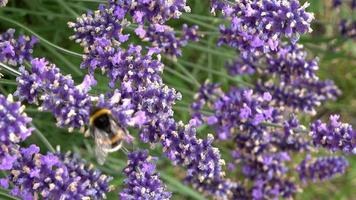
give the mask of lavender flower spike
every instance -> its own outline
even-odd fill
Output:
[[[342,174],[345,173],[346,167],[348,167],[348,163],[346,159],[343,157],[321,157],[314,160],[311,159],[310,155],[307,155],[307,156],[300,164],[297,168],[297,170],[299,174],[300,179],[304,182],[308,180],[310,180],[314,182],[318,180],[322,180],[321,181],[333,178],[335,176],[338,174]]]
[[[331,115],[328,124],[324,123],[319,120],[313,123],[312,123],[310,127],[314,145],[326,148],[332,151],[340,150],[346,153],[351,153],[356,154],[356,133],[353,129],[351,125],[346,123],[342,123],[339,121],[340,115]]]
[[[14,29],[8,29],[8,30],[0,35],[0,62],[4,62],[6,64],[16,66],[21,64],[25,61],[30,61],[32,58],[33,47],[37,42],[38,41],[36,37],[32,36],[32,37],[21,35],[17,38],[16,39],[14,35],[15,31]],[[0,8],[2,4],[0,0]],[[6,3],[6,1],[2,3]]]
[[[13,102],[13,98],[11,94],[7,98],[0,94],[0,144],[4,144],[7,145],[17,143],[24,141],[27,137],[31,135],[32,130],[29,126],[30,121],[31,123],[31,118],[27,117],[27,116],[23,111],[25,107],[18,102]]]
[[[128,177],[124,180],[127,186],[119,195],[121,200],[137,200],[135,199],[144,200],[163,200],[170,199],[171,193],[166,191],[166,188],[163,184],[158,175],[155,171],[156,168],[152,161],[154,159],[148,155],[148,151],[137,151],[131,152],[128,156],[128,165],[124,170],[124,174]]]
[[[91,165],[87,165],[85,162],[69,153],[63,155],[59,151],[54,154],[50,153],[43,155],[39,153],[39,149],[36,145],[32,145],[27,148],[22,148],[17,151],[17,159],[12,168],[9,175],[6,177],[7,181],[13,183],[11,190],[12,195],[31,200],[36,199],[35,196],[39,196],[46,200],[58,200],[71,199],[75,200],[96,199],[106,199],[106,193],[110,191],[110,187],[108,184],[111,178],[94,169]]]
[[[21,75],[17,78],[18,86],[17,90],[14,94],[22,100],[26,100],[30,103],[37,103],[43,101],[39,109],[51,111],[56,118],[58,127],[69,127],[70,130],[74,128],[80,128],[87,124],[89,120],[89,112],[91,105],[91,98],[87,92],[90,88],[90,86],[96,83],[91,76],[86,76],[83,83],[77,86],[75,84],[71,76],[64,76],[57,67],[46,60],[36,58],[31,61],[32,67],[30,73],[23,67],[20,68]]]
[[[13,102],[13,98],[11,94],[7,98],[0,94],[0,170],[8,170],[12,168],[15,161],[16,161],[17,157],[14,152],[18,148],[17,143],[18,143],[24,140],[29,136],[30,136],[32,132],[32,128],[28,127],[31,120],[24,112],[23,114],[24,107],[18,102]]]

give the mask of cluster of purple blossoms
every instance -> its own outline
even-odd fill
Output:
[[[20,65],[24,63],[24,61],[30,61],[32,58],[32,54],[34,45],[37,43],[37,39],[38,38],[21,35],[17,38],[15,38],[15,31],[14,29],[10,29],[0,35],[0,62],[2,62],[9,65],[16,66]]]
[[[170,199],[171,193],[166,191],[166,187],[160,179],[159,175],[156,171],[156,167],[154,163],[155,158],[149,156],[147,151],[135,151],[128,154],[128,164],[123,171],[127,177],[124,182],[125,182],[126,186],[119,195],[122,200],[144,199],[161,200],[165,200]]]
[[[233,192],[237,192],[237,198],[244,199],[268,199],[280,197],[290,198],[299,190],[295,183],[288,179],[287,175],[288,167],[287,163],[291,161],[289,152],[309,151],[310,145],[306,137],[307,134],[301,135],[296,129],[300,128],[300,124],[296,118],[292,116],[280,127],[271,127],[267,124],[281,124],[283,117],[278,109],[271,106],[272,102],[272,98],[269,93],[265,93],[261,96],[248,89],[237,89],[233,88],[225,94],[217,84],[209,83],[205,83],[199,90],[192,105],[192,112],[193,122],[199,125],[203,123],[212,126],[215,130],[219,138],[224,140],[233,138],[236,148],[232,151],[233,163],[229,163],[230,170],[234,170],[238,166],[240,166],[241,173],[253,184],[249,186],[240,184],[230,187]],[[212,114],[208,114],[204,110],[212,111]],[[236,191],[233,188],[240,190]]]
[[[227,44],[232,47],[238,49],[241,53],[242,57],[246,58],[251,55],[256,55],[261,52],[267,52],[276,50],[281,40],[285,37],[291,39],[292,43],[294,43],[299,39],[299,35],[304,33],[311,32],[310,24],[314,16],[312,14],[305,11],[309,4],[305,3],[302,7],[297,0],[288,1],[286,0],[275,1],[269,0],[261,0],[259,1],[245,0],[237,2],[214,0],[212,2],[212,12],[221,11],[223,15],[223,17],[229,19],[230,24],[228,26],[222,25],[220,27],[221,37],[218,44]]]
[[[100,199],[105,198],[105,194],[111,190],[108,183],[111,179],[99,171],[93,169],[93,166],[88,165],[78,157],[71,154],[62,154],[59,152],[43,155],[39,153],[39,149],[35,144],[27,148],[22,148],[16,145],[31,135],[33,129],[29,127],[30,120],[23,112],[23,108],[19,102],[13,102],[11,95],[7,99],[2,95],[0,95],[0,149],[0,170],[7,171],[10,173],[0,180],[0,186],[6,189],[11,188],[10,194],[25,199],[36,199],[39,195],[45,199],[83,199],[87,198]]]
[[[9,95],[8,98],[0,94],[0,150],[1,148],[0,155],[0,170],[7,170],[11,169],[13,164],[16,160],[16,156],[13,151],[13,150],[17,148],[16,144],[23,141],[32,134],[32,129],[30,126],[31,118],[27,117],[27,116],[24,112],[24,107],[18,102],[14,102],[12,95]]]
[[[206,139],[201,139],[197,138],[196,127],[192,124],[192,120],[189,124],[185,125],[181,122],[175,122],[172,118],[165,121],[160,127],[165,129],[161,131],[164,133],[161,137],[161,142],[164,151],[168,158],[176,165],[184,165],[187,169],[186,181],[191,184],[200,191],[201,191],[207,194],[222,198],[227,198],[230,194],[230,190],[234,187],[234,183],[224,179],[224,173],[221,166],[225,164],[221,158],[219,150],[211,145],[215,138],[209,134]]]
[[[6,181],[13,183],[10,194],[26,199],[36,199],[36,196],[40,196],[44,199],[102,199],[106,198],[106,193],[110,191],[109,182],[111,178],[94,169],[93,166],[86,165],[84,161],[69,154],[61,154],[58,152],[54,154],[50,153],[43,155],[39,153],[39,149],[36,145],[32,145],[27,148],[20,148],[16,153],[17,158],[12,167],[9,174],[6,178]]]
[[[314,114],[315,108],[325,101],[335,98],[341,93],[332,81],[322,81],[315,75],[318,68],[318,59],[309,59],[308,55],[303,46],[296,43],[300,35],[311,31],[310,24],[313,18],[312,14],[307,12],[308,2],[301,6],[297,0],[288,1],[284,0],[276,1],[267,0],[253,1],[247,0],[236,2],[229,1],[211,0],[212,12],[221,11],[224,18],[230,22],[229,26],[221,25],[221,37],[218,44],[227,44],[239,51],[240,56],[233,61],[226,64],[226,67],[232,76],[247,74],[257,74],[262,76],[256,84],[256,92],[262,94],[266,92],[270,93],[276,105],[281,106],[285,106],[294,110]],[[289,40],[282,42],[287,37]]]
[[[141,28],[136,29],[136,34],[145,41],[150,42],[152,46],[158,48],[163,53],[170,56],[174,57],[181,56],[182,52],[181,53],[181,48],[185,46],[189,41],[198,41],[200,36],[198,34],[198,26],[189,27],[185,24],[183,25],[182,32],[182,36],[179,38],[176,37],[176,33],[172,27],[165,25],[156,24],[152,24],[145,30]]]
[[[250,74],[255,73],[263,77],[257,81],[255,90],[261,94],[268,92],[271,94],[275,105],[287,107],[297,111],[302,111],[306,113],[315,114],[315,109],[323,103],[329,100],[335,100],[341,93],[332,80],[320,80],[316,74],[318,68],[318,58],[308,59],[308,55],[302,45],[296,44],[290,44],[282,43],[275,52],[266,53],[262,56],[249,59],[237,59],[232,65],[228,64],[227,68],[232,75]]]
[[[24,112],[25,107],[18,102],[14,102],[11,94],[7,98],[0,94],[0,120],[1,118],[0,125],[0,142],[6,145],[18,143],[23,141],[31,135],[32,130],[29,125],[32,119],[28,117]]]
[[[341,174],[345,173],[347,166],[348,168],[348,163],[346,159],[343,157],[320,157],[316,159],[312,159],[310,155],[307,155],[305,159],[298,165],[297,170],[298,171],[300,180],[304,182],[304,183],[310,180],[310,181],[315,182],[319,180],[322,181],[330,179],[339,174]]]
[[[187,167],[187,181],[206,193],[225,197],[233,184],[223,179],[222,164],[219,151],[211,146],[213,138],[209,136],[206,140],[197,139],[194,125],[185,125],[174,120],[172,107],[176,100],[180,99],[181,95],[163,83],[161,76],[164,66],[161,62],[159,53],[165,53],[172,56],[179,56],[181,52],[180,48],[190,40],[198,40],[198,34],[196,25],[190,28],[184,24],[180,38],[176,37],[173,29],[164,23],[171,18],[178,18],[181,11],[186,10],[185,1],[110,1],[108,6],[101,5],[98,11],[90,12],[78,19],[76,23],[69,23],[76,33],[72,38],[81,44],[85,49],[84,61],[81,66],[88,69],[91,75],[98,68],[105,72],[109,78],[110,82],[109,86],[116,89],[114,93],[109,95],[109,100],[114,99],[118,100],[109,103],[115,117],[120,121],[124,121],[125,116],[115,111],[124,105],[129,106],[134,114],[133,120],[129,120],[128,125],[137,124],[142,142],[161,143],[167,156],[175,163]],[[121,44],[129,40],[130,34],[122,34],[129,23],[125,15],[131,16],[134,23],[139,25],[135,30],[135,34],[152,45],[146,49],[130,43],[126,49]],[[146,27],[145,22],[151,23]]]
[[[108,6],[100,5],[98,10],[94,12],[91,11],[77,19],[76,23],[70,22],[69,26],[74,29],[75,33],[71,38],[85,47],[85,53],[90,55],[95,54],[96,45],[95,41],[104,38],[111,41],[112,48],[120,48],[122,43],[125,43],[130,38],[130,34],[124,34],[129,27],[131,23],[128,19],[132,17],[132,22],[138,24],[134,31],[137,36],[151,43],[151,48],[156,48],[161,52],[174,57],[181,55],[181,47],[186,45],[189,40],[197,41],[199,37],[197,31],[198,27],[194,26],[189,28],[184,24],[181,36],[177,38],[175,31],[169,26],[164,23],[171,18],[178,18],[183,11],[189,11],[189,7],[187,6],[185,1],[177,0],[168,2],[164,1],[122,1],[110,0]],[[146,21],[150,26],[145,26]]]
[[[313,140],[313,144],[318,147],[323,147],[332,151],[336,151],[339,150],[348,153],[356,154],[356,131],[354,131],[351,125],[346,123],[343,123],[339,121],[340,116],[336,115],[331,115],[328,123],[324,123],[320,120],[313,122],[310,126],[311,135]]]
[[[14,95],[19,97],[21,101],[25,100],[30,103],[36,103],[41,102],[40,110],[51,111],[56,118],[58,126],[63,127],[65,126],[71,129],[76,128],[80,128],[87,124],[89,120],[89,114],[91,106],[91,97],[86,93],[95,82],[92,77],[86,76],[83,82],[83,84],[76,86],[70,75],[65,76],[61,74],[59,68],[42,58],[42,59],[35,58],[31,62],[31,71],[29,72],[23,67],[20,68],[21,75],[17,78],[18,88]]]
[[[215,114],[203,117],[195,118],[195,120],[204,120],[204,122],[214,127],[219,138],[223,140],[230,139],[235,131],[239,130],[243,131],[252,130],[259,130],[259,125],[263,122],[274,122],[278,119],[275,118],[278,114],[276,110],[269,106],[267,103],[273,99],[270,94],[266,92],[261,96],[257,94],[253,94],[253,91],[248,89],[241,89],[231,88],[229,92],[225,94],[219,91],[220,95],[214,102],[210,99],[211,108]],[[198,94],[196,101],[192,105],[195,112],[195,116],[199,116],[197,111],[202,108],[202,100],[207,101],[204,99],[200,100]],[[202,90],[207,86],[202,86],[201,92],[206,92]],[[210,90],[206,95],[215,90]],[[209,86],[208,87],[215,86],[213,85]]]

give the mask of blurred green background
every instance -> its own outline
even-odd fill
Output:
[[[308,10],[315,13],[316,19],[313,24],[314,33],[301,37],[300,42],[304,44],[311,57],[316,56],[320,58],[320,77],[334,80],[344,94],[335,102],[329,102],[320,108],[318,114],[311,118],[303,118],[304,122],[318,118],[325,118],[334,113],[340,113],[343,121],[350,123],[356,128],[356,41],[341,37],[338,32],[338,24],[341,18],[356,20],[356,15],[345,5],[336,10],[331,8],[331,0],[309,0],[311,5]],[[191,14],[184,14],[180,20],[170,20],[170,24],[179,30],[183,23],[199,25],[205,36],[200,42],[190,44],[183,49],[183,55],[176,63],[164,58],[165,67],[164,80],[170,87],[174,87],[182,93],[183,98],[175,107],[175,118],[187,122],[189,118],[189,105],[197,88],[196,82],[203,83],[206,79],[221,83],[225,89],[231,86],[239,86],[239,80],[248,81],[248,77],[231,77],[227,75],[224,66],[225,62],[234,58],[235,51],[227,47],[216,47],[216,42],[218,35],[217,25],[224,22],[217,18],[211,17],[209,13],[209,0],[187,0],[192,9]],[[10,0],[6,8],[0,8],[0,33],[9,28],[15,28],[17,33],[30,35],[28,28],[51,43],[41,42],[35,47],[34,56],[39,57],[45,57],[59,66],[64,74],[71,74],[79,84],[85,72],[79,69],[80,58],[65,53],[53,47],[52,43],[75,52],[82,52],[81,47],[68,39],[73,32],[67,26],[67,21],[74,21],[76,17],[90,9],[95,9],[100,1],[94,0]],[[54,119],[50,113],[38,112],[33,106],[27,106],[26,112],[34,119],[34,124],[38,129],[54,146],[59,145],[63,151],[75,151],[88,161],[96,163],[92,149],[93,141],[84,137],[77,130],[69,134],[67,130],[56,128]],[[297,195],[297,199],[312,199],[317,200],[332,199],[349,200],[356,199],[356,157],[349,156],[350,166],[346,174],[329,181],[305,186],[303,192]],[[182,184],[181,180],[184,176],[184,170],[178,167],[173,167],[170,162],[165,159],[159,159],[158,168],[163,179],[173,193],[173,199],[204,199],[201,195],[188,186]],[[126,161],[125,155],[120,151],[111,155],[107,163],[103,166],[95,165],[106,173],[115,177],[112,183],[117,188],[109,195],[109,199],[117,199],[117,193],[121,190],[123,178],[121,171]],[[0,93],[11,93],[15,91],[15,77],[6,74],[0,81]],[[41,151],[46,152],[47,148],[38,135],[34,134],[24,145],[35,143],[41,146]],[[97,76],[100,81],[93,93],[100,93],[107,90],[105,78]],[[228,151],[224,150],[226,144],[216,143],[215,146],[221,148],[224,158],[229,158]],[[205,137],[210,130],[202,127],[199,131],[199,137]],[[158,146],[155,150],[151,150],[151,155],[160,156],[162,151]],[[134,145],[143,148],[150,148],[136,140]],[[5,19],[12,19],[13,23]]]

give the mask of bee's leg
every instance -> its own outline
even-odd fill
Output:
[[[121,148],[123,152],[127,155],[131,152],[127,149],[127,148],[123,146],[122,148]]]

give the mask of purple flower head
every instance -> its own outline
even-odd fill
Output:
[[[175,165],[184,165],[187,169],[186,181],[191,184],[199,190],[200,190],[207,194],[220,197],[225,198],[229,195],[232,185],[229,181],[224,179],[224,173],[222,170],[222,166],[225,162],[221,158],[219,150],[211,145],[215,137],[209,134],[206,139],[199,139],[196,135],[196,130],[192,123],[185,125],[181,122],[176,123],[172,118],[165,121],[160,126],[162,134],[161,139],[161,144],[166,155]]]
[[[44,59],[40,59],[36,58],[31,61],[32,69],[28,72],[22,66],[20,70],[21,74],[17,79],[18,85],[17,91],[15,93],[21,100],[25,100],[31,103],[37,103],[41,101],[40,109],[42,110],[51,111],[57,120],[57,125],[61,127],[68,126],[70,129],[83,127],[89,120],[89,112],[91,105],[91,97],[86,93],[94,83],[91,77],[86,77],[83,83],[77,87],[70,75],[65,76],[61,74],[60,70],[55,65],[50,63]]]
[[[267,67],[265,73],[270,74],[274,73],[279,75],[281,80],[285,82],[290,82],[295,79],[298,78],[312,79],[316,79],[316,75],[315,72],[319,69],[318,64],[318,60],[317,58],[310,60],[307,59],[308,54],[304,49],[302,45],[296,44],[284,44],[279,47],[277,51],[273,53],[267,54]]]
[[[193,120],[195,121],[197,126],[201,125],[205,119],[205,118],[201,112],[205,105],[208,103],[212,102],[222,94],[223,94],[218,84],[212,83],[211,83],[207,81],[205,83],[201,85],[198,92],[194,97],[194,101],[191,105],[191,108],[193,112],[192,115]],[[210,124],[213,124],[217,122],[216,120],[217,118],[213,116],[206,120],[212,121],[213,120],[215,122]]]
[[[228,63],[224,66],[226,67],[228,71],[231,76],[244,75],[250,75],[255,73],[256,71],[256,67],[248,61],[247,60],[243,61],[239,60],[241,59],[237,59],[230,63]]]
[[[142,25],[146,23],[145,22],[157,24],[163,24],[167,21],[172,18],[179,18],[182,12],[190,12],[190,8],[186,4],[186,0],[173,0],[169,1],[163,0],[139,0],[135,1],[129,0],[109,0],[109,5],[115,7],[115,10],[119,10],[120,16],[122,16],[123,9],[132,17],[134,22]]]
[[[284,124],[283,131],[276,131],[274,136],[273,143],[281,149],[281,150],[286,151],[294,151],[298,152],[309,151],[311,148],[311,143],[308,138],[306,133],[302,133],[305,127],[302,126],[296,116],[292,115],[289,119],[284,122]]]
[[[256,1],[246,0],[235,3],[226,1],[218,1],[214,0],[212,3],[213,12],[218,9],[223,13],[224,17],[232,21],[228,26],[222,25],[220,27],[221,37],[218,44],[226,44],[241,51],[245,58],[247,58],[248,54],[256,55],[260,52],[268,52],[276,49],[280,40],[285,37],[290,39],[294,44],[298,39],[300,34],[304,34],[311,31],[310,24],[313,18],[313,14],[306,12],[305,9],[310,5],[306,3],[302,7],[297,0],[290,0],[274,1],[268,0]]]
[[[91,11],[77,19],[76,23],[68,22],[69,27],[74,29],[75,33],[71,38],[82,45],[86,54],[85,58],[99,57],[100,60],[91,60],[92,63],[84,62],[81,67],[86,67],[98,64],[106,64],[110,63],[109,56],[115,53],[123,50],[121,44],[128,41],[130,34],[124,34],[125,30],[131,22],[139,24],[135,30],[135,34],[145,41],[150,42],[150,48],[155,48],[159,50],[157,53],[162,52],[175,57],[181,55],[181,48],[186,45],[188,41],[197,41],[199,37],[197,31],[198,27],[196,26],[189,28],[185,25],[183,26],[182,35],[178,38],[175,32],[170,26],[163,24],[171,18],[178,18],[183,10],[188,12],[189,8],[184,0],[163,1],[149,0],[132,1],[130,0],[109,0],[109,5],[100,5],[97,11]],[[147,21],[150,24],[148,28],[144,26]]]
[[[96,12],[90,11],[87,13],[82,15],[75,23],[71,22],[68,23],[68,26],[74,30],[75,34],[69,38],[73,39],[76,42],[81,44],[84,47],[88,47],[93,44],[99,38],[109,38],[116,42],[120,43],[121,38],[126,35],[122,33],[124,28],[128,25],[128,22],[123,19],[126,13],[124,9],[115,8],[114,6],[110,6],[100,5]]]
[[[234,135],[235,130],[256,130],[260,129],[260,124],[263,122],[272,122],[276,120],[275,117],[278,113],[278,111],[268,105],[269,104],[268,97],[271,97],[267,93],[264,95],[266,99],[264,97],[257,94],[253,94],[253,90],[243,90],[231,88],[229,92],[223,95],[214,102],[213,110],[215,118],[217,118],[218,123],[214,124],[214,127],[220,139],[227,139]]]
[[[137,151],[131,152],[128,156],[128,163],[123,171],[127,178],[125,180],[126,186],[119,195],[122,200],[142,199],[143,200],[161,200],[170,199],[171,193],[166,190],[166,187],[160,179],[159,174],[155,170],[155,165],[153,161],[152,157],[149,156],[147,151]]]
[[[136,30],[136,34],[145,41],[151,42],[153,47],[160,49],[164,53],[171,56],[176,57],[181,56],[181,48],[186,45],[190,41],[198,41],[200,36],[199,36],[197,31],[199,26],[188,27],[185,23],[183,27],[182,35],[178,38],[173,28],[167,25],[151,24],[147,29],[142,32],[143,28],[140,25]]]
[[[104,42],[100,42],[97,40],[92,47],[89,53],[84,57],[84,61],[81,65],[82,68],[87,68],[92,75],[96,69],[100,69],[101,71],[106,73],[110,80],[109,85],[112,88],[116,87],[118,82],[127,82],[127,84],[134,85],[137,87],[146,85],[148,81],[149,82],[161,81],[160,75],[163,70],[164,65],[160,61],[153,58],[154,53],[145,55],[143,51],[141,46],[130,45],[127,50],[119,48],[113,48],[111,41],[101,37],[100,41],[106,41]]]
[[[297,169],[301,181],[306,182],[309,180],[314,182],[318,181],[322,181],[330,179],[336,176],[336,175],[345,173],[346,169],[349,165],[347,161],[344,157],[320,157],[316,159],[312,159],[310,155],[306,155],[308,156],[298,165]]]
[[[298,190],[297,186],[292,182],[291,181],[277,178],[268,181],[263,179],[264,178],[259,178],[261,179],[256,180],[250,192],[251,192],[252,199],[259,200],[273,199],[277,199],[280,197],[282,197],[286,199],[291,199],[295,194]]]
[[[24,61],[28,61],[32,60],[32,54],[34,45],[38,42],[37,38],[21,35],[17,38],[16,39],[14,35],[15,31],[14,29],[8,29],[8,30],[0,35],[0,62],[7,63],[5,64],[16,66],[23,64]],[[8,2],[6,1],[3,2],[3,6]],[[1,8],[1,4],[0,2],[0,6]]]
[[[18,143],[25,140],[26,138],[30,136],[32,132],[32,128],[29,127],[31,120],[24,112],[24,106],[21,106],[20,102],[14,102],[11,94],[7,98],[0,94],[0,144],[8,145]]]
[[[283,82],[276,84],[271,80],[263,83],[261,82],[257,84],[256,89],[259,92],[270,92],[276,104],[280,106],[286,106],[298,111],[299,110],[313,115],[316,113],[315,108],[319,106],[328,100],[335,100],[341,93],[333,81],[328,80],[324,81],[309,79],[299,78],[289,83]]]
[[[13,187],[11,189],[11,194],[25,199],[27,198],[34,199],[35,193],[45,199],[84,199],[89,198],[98,199],[102,199],[106,197],[106,193],[110,190],[108,183],[111,179],[96,170],[77,157],[69,153],[65,154],[62,154],[58,152],[54,154],[48,153],[45,155],[39,154],[39,147],[32,145],[27,148],[22,148],[17,151],[17,159],[13,165],[7,178],[7,180],[13,183]]]
[[[318,147],[323,147],[328,149],[332,151],[336,151],[339,150],[348,153],[356,154],[356,133],[350,124],[339,122],[339,115],[331,115],[329,119],[329,123],[324,123],[320,120],[315,121],[310,125],[311,135],[313,140],[313,144]]]

